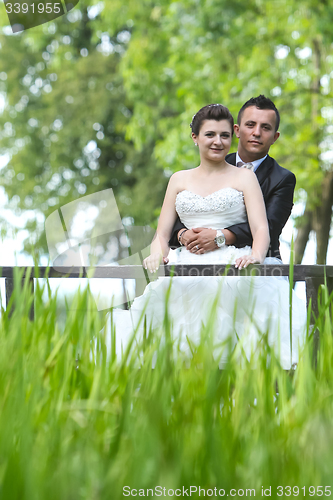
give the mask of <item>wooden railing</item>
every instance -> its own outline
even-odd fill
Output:
[[[6,304],[8,304],[14,288],[14,277],[16,272],[22,279],[29,279],[33,290],[35,278],[98,278],[108,279],[112,278],[129,279],[135,279],[145,284],[149,283],[151,276],[140,266],[102,266],[91,268],[79,268],[57,267],[57,269],[44,267],[3,267],[0,271],[0,277],[5,278]],[[262,276],[289,276],[289,265],[253,265],[240,271],[233,266],[213,264],[215,265],[172,265],[162,266],[154,276],[199,276],[216,276],[220,275],[233,276],[243,276],[247,275]],[[318,310],[317,299],[319,286],[326,281],[329,291],[333,290],[333,266],[315,265],[294,265],[293,270],[293,282],[305,281],[307,305],[312,301],[312,309],[316,314]],[[33,318],[34,312],[32,307],[31,318]]]

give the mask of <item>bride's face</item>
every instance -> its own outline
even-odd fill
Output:
[[[225,157],[230,150],[232,139],[232,133],[231,126],[228,120],[223,120],[219,121],[213,120],[205,120],[202,124],[198,136],[192,133],[193,141],[198,145],[201,159],[206,159],[206,160],[219,162],[224,161]]]

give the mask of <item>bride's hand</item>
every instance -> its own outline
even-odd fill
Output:
[[[235,263],[235,267],[239,269],[245,268],[250,264],[261,264],[261,263],[260,259],[259,259],[251,254],[252,255],[245,255],[240,257],[236,259]]]
[[[148,255],[150,256],[143,260],[143,267],[148,270],[152,273],[157,271],[159,267],[162,260],[162,258],[165,264],[165,260],[160,253],[155,253],[150,255]]]

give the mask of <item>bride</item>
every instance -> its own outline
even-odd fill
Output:
[[[163,333],[163,320],[165,315],[166,301],[171,323],[171,330],[175,343],[182,352],[190,353],[200,340],[202,327],[211,321],[213,304],[215,303],[213,333],[215,346],[226,346],[220,350],[214,349],[214,355],[218,355],[222,366],[228,356],[228,348],[240,348],[249,360],[254,355],[263,333],[268,332],[268,342],[274,348],[283,368],[287,369],[298,360],[298,345],[304,341],[306,318],[304,305],[298,297],[293,296],[292,350],[290,344],[289,313],[289,283],[284,278],[266,277],[212,277],[191,277],[161,278],[147,286],[143,295],[135,299],[129,311],[114,309],[110,319],[111,324],[116,330],[116,350],[119,354],[132,339],[135,330],[135,341],[141,341],[145,324]],[[177,263],[218,264],[234,264],[239,270],[255,263],[281,263],[278,259],[265,259],[269,245],[269,233],[263,196],[255,174],[251,170],[234,167],[224,160],[230,149],[233,132],[233,117],[227,108],[219,104],[204,106],[194,116],[191,124],[192,138],[200,153],[200,165],[193,169],[176,172],[170,178],[162,208],[155,237],[151,245],[151,254],[143,262],[144,267],[154,273],[162,262],[166,262],[169,251],[168,243],[177,215],[187,228],[203,227],[219,229],[249,220],[253,240],[252,247],[239,248],[224,245],[212,252],[194,254],[182,247],[178,250]]]

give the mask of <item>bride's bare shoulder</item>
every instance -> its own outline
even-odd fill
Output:
[[[192,176],[194,171],[197,169],[195,168],[188,170],[181,170],[176,172],[171,176],[173,177],[181,179],[188,178]]]
[[[242,170],[246,170],[244,169],[243,169],[229,163],[227,163],[227,166],[230,171],[232,171],[232,173],[236,175],[240,173]]]
[[[230,179],[232,182],[233,187],[240,191],[244,192],[244,190],[251,186],[252,186],[253,182],[257,182],[256,175],[251,170],[244,168],[240,168],[232,165],[228,165],[230,168],[229,172],[230,174]]]
[[[240,179],[246,179],[251,178],[256,175],[250,170],[245,168],[241,168],[231,165],[229,165],[233,168],[232,173],[233,175]]]
[[[258,180],[256,174],[251,170],[243,168],[237,168],[238,172],[237,173],[237,185],[239,186],[239,190],[244,192],[247,191],[251,191],[252,188],[253,190],[253,186],[258,184]]]
[[[187,183],[192,176],[192,170],[182,170],[174,173],[170,178],[170,183],[179,191],[183,190],[187,184]]]

